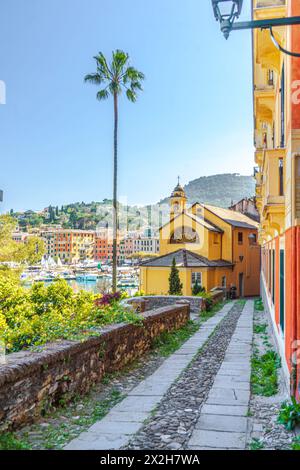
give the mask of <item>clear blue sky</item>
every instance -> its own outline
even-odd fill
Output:
[[[211,0],[2,0],[0,20],[0,79],[5,81],[7,89],[7,105],[0,105],[0,188],[5,190],[5,201],[1,210],[18,209],[40,209],[50,204],[97,200],[112,196],[112,127],[113,123],[112,102],[99,103],[95,98],[96,87],[83,82],[84,75],[95,70],[93,57],[99,50],[110,56],[112,49],[121,48],[130,54],[133,65],[144,72],[147,78],[143,93],[135,105],[122,99],[120,104],[119,179],[119,196],[127,197],[129,203],[153,203],[167,195],[174,186],[178,174],[183,184],[202,175],[229,172],[251,174],[253,163],[252,128],[252,106],[251,37],[249,32],[234,32],[226,43],[213,17]],[[250,16],[250,0],[244,2],[244,17]]]

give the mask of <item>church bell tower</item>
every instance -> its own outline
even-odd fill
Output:
[[[172,220],[176,215],[180,214],[185,211],[187,198],[184,190],[180,184],[179,180],[179,176],[178,178],[178,183],[176,187],[174,189],[171,195],[170,200],[170,220]]]

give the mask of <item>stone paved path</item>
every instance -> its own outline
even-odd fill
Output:
[[[225,358],[217,375],[205,403],[201,409],[200,416],[188,444],[188,449],[205,449],[209,450],[224,449],[238,449],[243,450],[246,448],[247,430],[247,418],[250,395],[251,354],[253,331],[253,321],[254,301],[248,301],[239,320],[226,353]]]
[[[205,322],[195,334],[177,351],[171,356],[149,377],[143,381],[130,392],[126,398],[112,409],[105,418],[95,424],[87,431],[83,433],[77,438],[71,441],[65,448],[67,450],[96,450],[119,449],[127,445],[133,435],[137,433],[147,419],[152,416],[152,411],[157,407],[171,385],[176,381],[183,371],[190,363],[199,350],[206,342],[215,329],[233,307],[233,303],[229,303],[224,306],[222,310],[213,317]]]

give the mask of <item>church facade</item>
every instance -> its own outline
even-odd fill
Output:
[[[160,228],[160,252],[158,257],[144,262],[140,265],[140,287],[146,294],[167,295],[169,290],[169,276],[174,257],[183,287],[183,295],[191,295],[196,282],[208,291],[219,286],[228,290],[231,286],[235,286],[239,297],[260,295],[260,248],[257,241],[258,235],[258,223],[243,214],[227,209],[197,203],[187,208],[187,199],[183,188],[178,184],[170,196],[170,220]]]

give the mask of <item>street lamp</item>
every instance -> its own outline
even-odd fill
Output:
[[[242,8],[243,0],[212,0],[212,3],[215,19],[220,22],[221,30],[227,40],[232,29],[232,26],[234,22],[240,15]]]
[[[279,44],[273,34],[273,27],[293,25],[300,24],[300,16],[284,18],[276,18],[270,19],[239,22],[234,21],[239,18],[241,13],[243,4],[243,0],[212,0],[212,4],[214,15],[217,21],[220,22],[220,28],[226,39],[228,39],[231,31],[250,29],[269,29],[270,31],[271,38],[275,46],[282,52],[294,57],[300,57],[300,53],[288,51]]]

